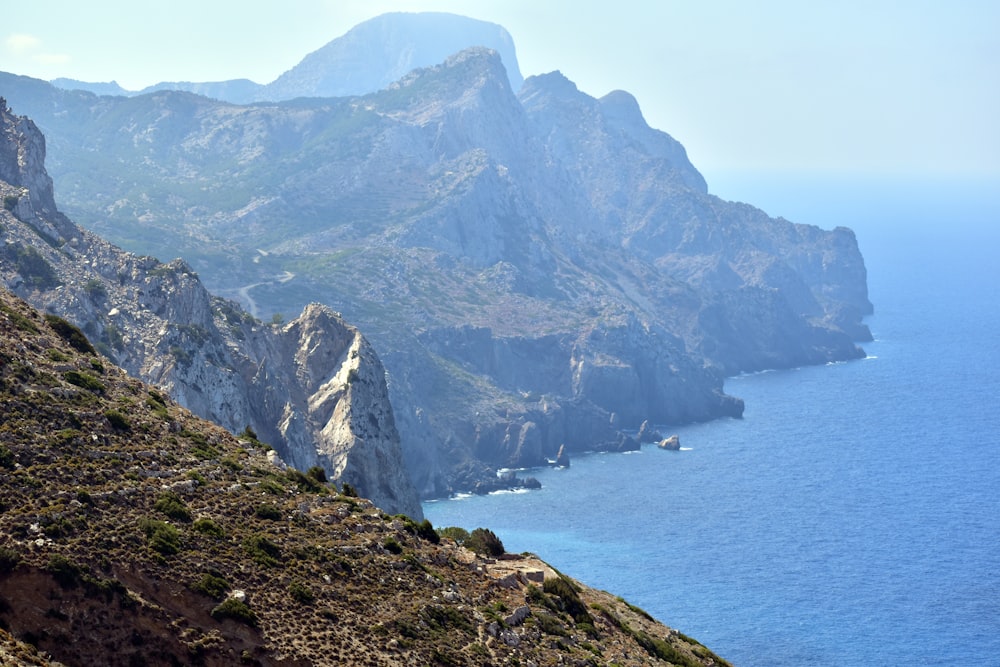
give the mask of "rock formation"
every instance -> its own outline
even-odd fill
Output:
[[[106,355],[134,375],[164,389],[189,409],[236,432],[248,425],[288,463],[301,470],[321,465],[333,481],[348,482],[389,512],[422,517],[419,500],[403,466],[397,432],[387,394],[384,369],[367,339],[326,306],[310,304],[299,317],[282,327],[261,323],[230,302],[210,296],[188,264],[180,259],[167,263],[126,253],[77,226],[56,210],[51,180],[44,169],[45,140],[31,120],[13,115],[0,99],[0,190],[5,208],[1,213],[0,278],[7,287],[37,306],[79,324]]]
[[[527,79],[516,93],[499,54],[474,47],[409,73],[378,92],[358,97],[311,99],[238,106],[169,90],[129,99],[63,91],[39,82],[0,75],[0,87],[43,127],[59,149],[50,166],[60,185],[60,202],[79,222],[136,252],[183,257],[211,288],[266,317],[317,302],[333,305],[371,339],[388,371],[389,390],[407,468],[425,498],[495,483],[497,468],[541,465],[565,442],[568,451],[638,447],[628,435],[642,423],[667,424],[741,415],[742,401],[723,392],[723,377],[739,372],[856,358],[864,354],[853,342],[869,336],[861,317],[870,312],[864,263],[850,229],[827,230],[770,217],[756,208],[715,198],[677,140],[647,125],[635,98],[621,90],[595,100],[557,72]]]
[[[678,435],[672,435],[663,439],[658,442],[658,448],[663,449],[676,451],[680,451],[680,441]]]

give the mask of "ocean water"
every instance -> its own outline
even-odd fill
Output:
[[[426,502],[423,510],[435,526],[490,527],[511,551],[531,551],[587,584],[617,593],[738,665],[1000,665],[1000,221],[1000,198],[993,189],[966,185],[918,189],[907,183],[865,184],[797,183],[798,199],[787,197],[788,184],[755,190],[768,212],[826,227],[843,223],[856,229],[865,256],[876,314],[867,320],[876,340],[864,345],[868,359],[730,378],[725,390],[746,399],[745,418],[669,428],[680,435],[683,451],[670,453],[649,445],[637,453],[576,455],[570,468],[531,471],[543,484],[542,490]]]

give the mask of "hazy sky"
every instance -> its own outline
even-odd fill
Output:
[[[89,81],[115,81],[131,90],[165,80],[213,81],[244,77],[265,84],[362,20],[390,11],[445,11],[499,23],[512,34],[524,76],[559,70],[592,96],[623,88],[636,96],[649,123],[682,141],[695,165],[710,178],[713,172],[785,169],[907,173],[1000,176],[1000,3],[995,0],[814,0],[732,0],[464,0],[180,0],[140,2],[133,0],[35,0],[5,3],[0,24],[0,70],[46,79],[62,76]]]

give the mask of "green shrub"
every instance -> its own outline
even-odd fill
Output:
[[[57,362],[64,362],[68,361],[72,358],[60,350],[55,348],[51,348],[46,351],[46,356],[51,360]]]
[[[228,581],[216,574],[210,573],[205,573],[202,578],[191,586],[192,590],[203,594],[214,599],[220,600],[227,594],[231,587]]]
[[[442,528],[436,531],[440,537],[448,538],[454,540],[459,545],[463,545],[469,538],[469,532],[464,528],[453,526]]]
[[[285,489],[273,479],[266,479],[259,483],[260,490],[271,495],[285,495]]]
[[[15,550],[5,547],[0,547],[0,574],[7,573],[15,569],[21,559],[20,554]]]
[[[268,504],[264,504],[256,507],[255,510],[255,514],[258,518],[275,521],[282,519],[282,514],[279,509],[272,505]]]
[[[95,377],[86,373],[71,370],[64,373],[63,376],[66,381],[74,385],[101,395],[105,390],[105,386]]]
[[[318,466],[314,466],[308,469],[306,474],[317,482],[324,485],[327,481],[327,477],[326,472],[322,467]]]
[[[140,520],[140,527],[146,536],[148,545],[154,550],[165,556],[178,553],[180,549],[180,534],[176,527],[159,520],[144,518]]]
[[[104,415],[114,429],[120,431],[128,431],[131,429],[131,425],[127,417],[120,412],[112,409],[105,412]]]
[[[175,493],[171,491],[166,491],[161,493],[154,504],[154,508],[170,518],[179,521],[190,522],[192,518],[191,514],[184,501]]]
[[[438,544],[440,541],[440,537],[430,521],[428,519],[424,519],[420,524],[417,524],[417,535],[422,538],[434,544]]]
[[[311,476],[307,475],[296,469],[290,468],[285,471],[285,477],[290,481],[294,482],[298,487],[300,491],[310,493],[327,493],[328,491],[324,485]]]
[[[256,615],[245,602],[233,597],[229,597],[211,611],[211,616],[218,620],[229,618],[246,624],[255,627],[258,621]]]
[[[464,546],[481,555],[492,557],[497,557],[506,552],[501,541],[491,530],[484,528],[476,528],[470,534],[468,539],[464,541]]]
[[[7,446],[0,442],[0,468],[11,469],[15,466],[15,458],[13,453]]]
[[[244,548],[254,561],[267,567],[275,567],[279,566],[282,557],[280,547],[266,537],[261,535],[255,535],[248,538],[244,544]]]
[[[348,482],[344,482],[342,486],[341,495],[348,497],[359,497],[357,490]]]
[[[53,554],[50,558],[45,568],[53,577],[62,588],[73,588],[77,586],[83,575],[83,569],[60,554]]]
[[[315,595],[311,589],[310,589],[301,582],[297,580],[293,580],[288,587],[289,593],[293,599],[303,604],[312,604],[315,600]]]
[[[102,281],[96,278],[90,278],[83,285],[84,290],[92,299],[100,299],[107,296],[107,290]]]
[[[192,527],[197,531],[204,534],[218,538],[222,538],[226,535],[224,529],[211,519],[206,517],[201,517],[194,522]]]
[[[383,543],[383,547],[388,551],[394,554],[399,554],[403,552],[403,548],[397,540],[393,536],[389,536],[384,539]]]
[[[39,331],[32,320],[13,309],[2,303],[0,303],[0,312],[6,313],[17,328],[33,333],[39,333]]]
[[[545,579],[543,586],[543,591],[554,598],[556,609],[569,614],[581,629],[587,629],[589,634],[594,635],[594,621],[587,608],[581,600],[574,585],[561,574],[557,577]]]
[[[55,271],[38,250],[30,246],[8,247],[6,253],[14,263],[17,271],[27,285],[33,288],[44,290],[53,288],[59,285],[60,281]]]
[[[52,314],[45,314],[45,320],[52,329],[71,346],[78,351],[82,353],[96,355],[96,351],[82,331],[77,327],[60,317]]]

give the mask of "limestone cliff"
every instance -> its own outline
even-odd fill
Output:
[[[44,169],[45,141],[31,120],[13,115],[0,101],[0,189],[6,209],[0,212],[3,245],[0,249],[0,278],[7,287],[40,308],[77,323],[108,357],[134,375],[163,388],[190,410],[235,432],[249,426],[289,464],[302,470],[321,465],[333,481],[348,482],[387,511],[422,517],[419,500],[403,466],[398,435],[389,402],[383,366],[367,340],[328,307],[314,304],[284,327],[261,323],[230,302],[211,296],[189,265],[180,259],[167,263],[127,253],[73,224],[55,209],[51,181]]]
[[[531,465],[566,451],[635,447],[627,434],[644,422],[672,423],[739,415],[743,402],[722,392],[726,374],[862,357],[855,341],[869,337],[861,318],[870,311],[863,258],[853,234],[772,218],[758,208],[714,198],[678,140],[647,125],[636,100],[623,91],[592,99],[559,73],[530,78],[515,92],[500,54],[477,46],[406,74],[378,92],[355,97],[289,100],[239,106],[169,90],[132,98],[99,97],[0,75],[0,84],[33,114],[60,149],[53,162],[62,206],[87,227],[142,253],[183,257],[216,292],[239,300],[255,313],[294,312],[311,302],[332,304],[371,339],[387,369],[391,399],[407,468],[424,497],[489,486],[498,468]]]

